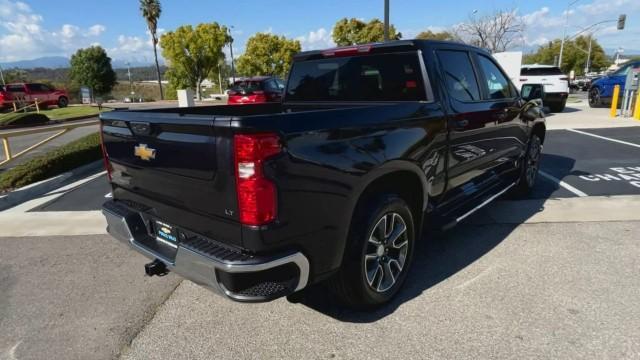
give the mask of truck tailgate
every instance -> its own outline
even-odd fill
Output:
[[[240,227],[237,223],[237,203],[233,167],[232,144],[233,138],[228,117],[215,117],[211,115],[187,115],[157,112],[115,111],[100,115],[105,149],[112,168],[112,182],[115,200],[128,200],[150,208],[154,215],[163,220],[171,220],[175,225],[183,226],[207,236],[239,244]],[[216,220],[226,224],[215,224]]]

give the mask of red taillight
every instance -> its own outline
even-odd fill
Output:
[[[372,45],[360,45],[362,46],[357,46],[338,48],[329,49],[322,52],[323,57],[332,57],[351,56],[361,54],[368,53],[372,50]]]
[[[106,149],[104,141],[103,128],[103,124],[104,123],[100,122],[100,129],[99,133],[100,137],[100,145],[103,157],[103,160],[105,168],[109,181],[113,180],[112,179],[112,169]]]
[[[266,159],[281,152],[279,137],[272,133],[260,133],[258,134],[239,134],[234,136],[234,145],[236,180],[236,185],[240,222],[246,225],[262,225],[272,221],[276,218],[277,202],[277,196],[275,184],[265,177],[264,173],[263,164]]]

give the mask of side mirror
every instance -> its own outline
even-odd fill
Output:
[[[535,100],[539,100],[539,104],[542,105],[542,100],[544,97],[544,86],[541,84],[523,84],[521,91],[521,96],[523,100],[528,101]]]

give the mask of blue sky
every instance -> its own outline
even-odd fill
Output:
[[[0,61],[12,61],[48,56],[68,56],[80,48],[95,44],[105,47],[112,58],[119,60],[146,62],[151,61],[151,50],[145,23],[139,15],[137,0],[66,0],[62,1],[42,0],[0,0]],[[376,17],[382,17],[383,0],[324,0],[320,1],[250,0],[220,1],[206,0],[162,0],[163,13],[158,25],[162,30],[169,31],[181,25],[216,21],[222,24],[234,26],[234,51],[240,54],[248,37],[255,32],[269,32],[299,39],[305,49],[321,48],[331,46],[331,30],[335,21],[343,17],[354,17],[367,20]],[[562,35],[566,1],[476,0],[437,1],[415,0],[391,0],[391,21],[408,39],[424,29],[442,30],[466,21],[475,9],[478,17],[498,9],[515,9],[527,26],[518,47],[530,48]],[[628,16],[627,30],[620,32],[615,30],[615,24],[603,25],[596,36],[606,48],[640,49],[640,0],[579,0],[571,9],[569,34],[597,21],[617,18],[618,14],[626,12]]]

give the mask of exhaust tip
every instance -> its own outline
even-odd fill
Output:
[[[147,264],[145,264],[145,272],[147,276],[164,276],[168,274],[169,272],[165,263],[158,259],[156,259],[152,262]]]

